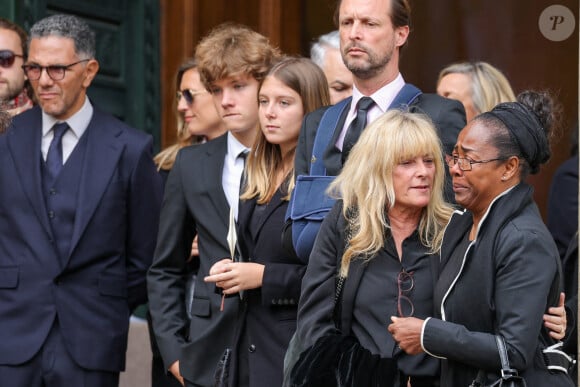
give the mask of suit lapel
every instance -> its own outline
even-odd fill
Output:
[[[283,204],[281,192],[278,189],[267,206],[259,220],[258,226],[256,232],[256,240],[264,225],[269,218],[274,212],[278,208]]]
[[[336,175],[341,171],[342,167],[341,151],[335,145],[343,129],[350,106],[350,103],[344,106],[337,124],[334,130],[331,140],[324,151],[323,156],[324,164],[327,170],[327,175]]]
[[[42,189],[41,163],[43,162],[41,158],[41,134],[42,122],[40,108],[34,107],[34,114],[26,114],[27,120],[23,120],[21,125],[17,128],[18,132],[16,135],[15,131],[9,131],[7,142],[15,165],[17,178],[19,179],[25,193],[40,222],[50,236],[52,234]],[[29,155],[29,157],[21,157],[24,155]]]
[[[124,144],[117,139],[123,130],[119,128],[110,129],[107,125],[99,125],[99,114],[96,110],[84,135],[88,136],[86,150],[83,163],[77,203],[77,207],[74,227],[71,242],[69,256],[74,250],[88,223],[100,202],[102,196],[109,185],[112,175],[116,169],[120,156],[124,149]]]
[[[215,208],[217,214],[227,229],[229,224],[229,205],[223,188],[222,179],[225,156],[227,152],[227,133],[212,142],[208,143],[206,148],[207,156],[207,162],[200,166],[193,166],[196,168],[202,168],[203,182],[214,182],[217,184],[208,186],[210,199]]]

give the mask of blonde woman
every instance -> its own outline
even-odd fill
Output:
[[[409,356],[399,349],[387,329],[391,316],[431,316],[433,308],[432,295],[437,262],[435,252],[439,251],[444,227],[453,209],[443,200],[444,168],[440,141],[432,123],[426,116],[395,110],[387,112],[367,127],[354,147],[342,171],[331,186],[332,193],[341,197],[325,219],[317,238],[303,282],[299,309],[298,332],[304,340],[304,347],[311,346],[324,336],[349,335],[358,339],[353,358],[374,358],[378,364],[374,369],[370,360],[360,373],[353,373],[348,385],[376,385],[367,383],[378,371],[386,384],[380,385],[406,386],[409,379],[412,386],[433,386],[438,382],[439,361],[426,355]],[[337,274],[345,278],[337,315],[338,327],[334,317]]]
[[[176,75],[176,109],[178,125],[177,130],[177,142],[163,150],[155,156],[154,161],[165,184],[170,171],[174,164],[178,151],[187,146],[211,140],[223,134],[225,130],[222,120],[216,109],[211,96],[201,82],[197,66],[197,62],[193,59],[186,59],[179,68]],[[160,354],[152,329],[150,329],[150,337],[152,349],[152,387],[177,387],[182,386],[175,377],[167,372]],[[198,257],[197,237],[192,244],[191,254],[188,264],[188,289],[185,301],[189,313],[191,302],[191,294],[189,290],[199,265],[198,259],[193,259]],[[149,314],[147,321],[151,322]]]
[[[437,84],[437,94],[447,98],[459,100],[464,106],[466,113],[466,118],[468,122],[477,115],[484,112],[489,111],[498,104],[502,102],[511,102],[517,99],[506,76],[498,69],[486,62],[463,62],[449,65],[440,72]]]

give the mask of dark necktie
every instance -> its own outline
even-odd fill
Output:
[[[54,136],[51,142],[47,153],[46,162],[46,166],[49,173],[53,179],[57,177],[61,169],[63,164],[62,145],[62,138],[64,134],[65,134],[69,127],[66,122],[61,122],[63,123],[58,123],[53,126],[53,130]]]
[[[246,173],[245,169],[246,165],[246,161],[249,150],[246,149],[244,150],[238,154],[237,158],[240,158],[243,162],[243,168],[240,180],[240,186],[239,188],[240,196],[243,192],[246,179]]]
[[[357,114],[353,121],[350,124],[348,128],[343,142],[342,155],[342,159],[343,165],[347,158],[349,153],[354,145],[358,140],[363,130],[366,126],[367,116],[368,111],[375,103],[372,98],[364,96],[360,99],[357,104]]]

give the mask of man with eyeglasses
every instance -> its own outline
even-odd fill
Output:
[[[25,60],[27,34],[21,27],[9,20],[4,18],[0,18],[0,106],[13,116],[22,112],[32,107],[33,103],[29,95],[28,86],[25,75],[21,67]]]
[[[15,387],[118,386],[120,371],[124,369],[129,319],[132,309],[146,300],[146,273],[153,256],[162,193],[161,180],[152,161],[152,138],[99,110],[87,97],[86,92],[98,72],[99,64],[95,58],[95,35],[86,23],[75,16],[53,15],[37,22],[30,30],[28,58],[22,66],[30,81],[39,105],[13,118],[11,126],[0,138],[0,305],[0,385]]]

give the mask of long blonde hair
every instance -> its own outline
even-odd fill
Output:
[[[277,190],[275,184],[277,172],[283,168],[285,162],[293,164],[295,153],[295,148],[286,155],[282,155],[279,145],[269,143],[260,129],[247,160],[246,176],[246,187],[240,199],[248,199],[257,197],[257,204],[263,204],[269,202]],[[271,76],[277,79],[300,95],[304,114],[311,112],[320,107],[330,104],[328,85],[324,74],[321,69],[309,59],[296,57],[286,57],[273,66],[266,76]],[[287,186],[283,188],[287,192],[283,200],[289,200],[294,184],[293,167],[288,173]]]
[[[351,151],[342,171],[328,189],[332,196],[341,197],[344,203],[343,214],[349,224],[347,232],[347,246],[342,256],[341,273],[346,277],[351,260],[358,257],[369,261],[384,245],[389,229],[388,212],[395,204],[395,196],[393,180],[393,169],[402,161],[425,155],[433,157],[435,165],[435,174],[429,204],[423,209],[418,227],[421,242],[433,252],[438,251],[441,245],[443,230],[453,210],[443,199],[444,171],[443,157],[441,143],[432,122],[425,115],[393,109],[384,114],[367,127]]]

